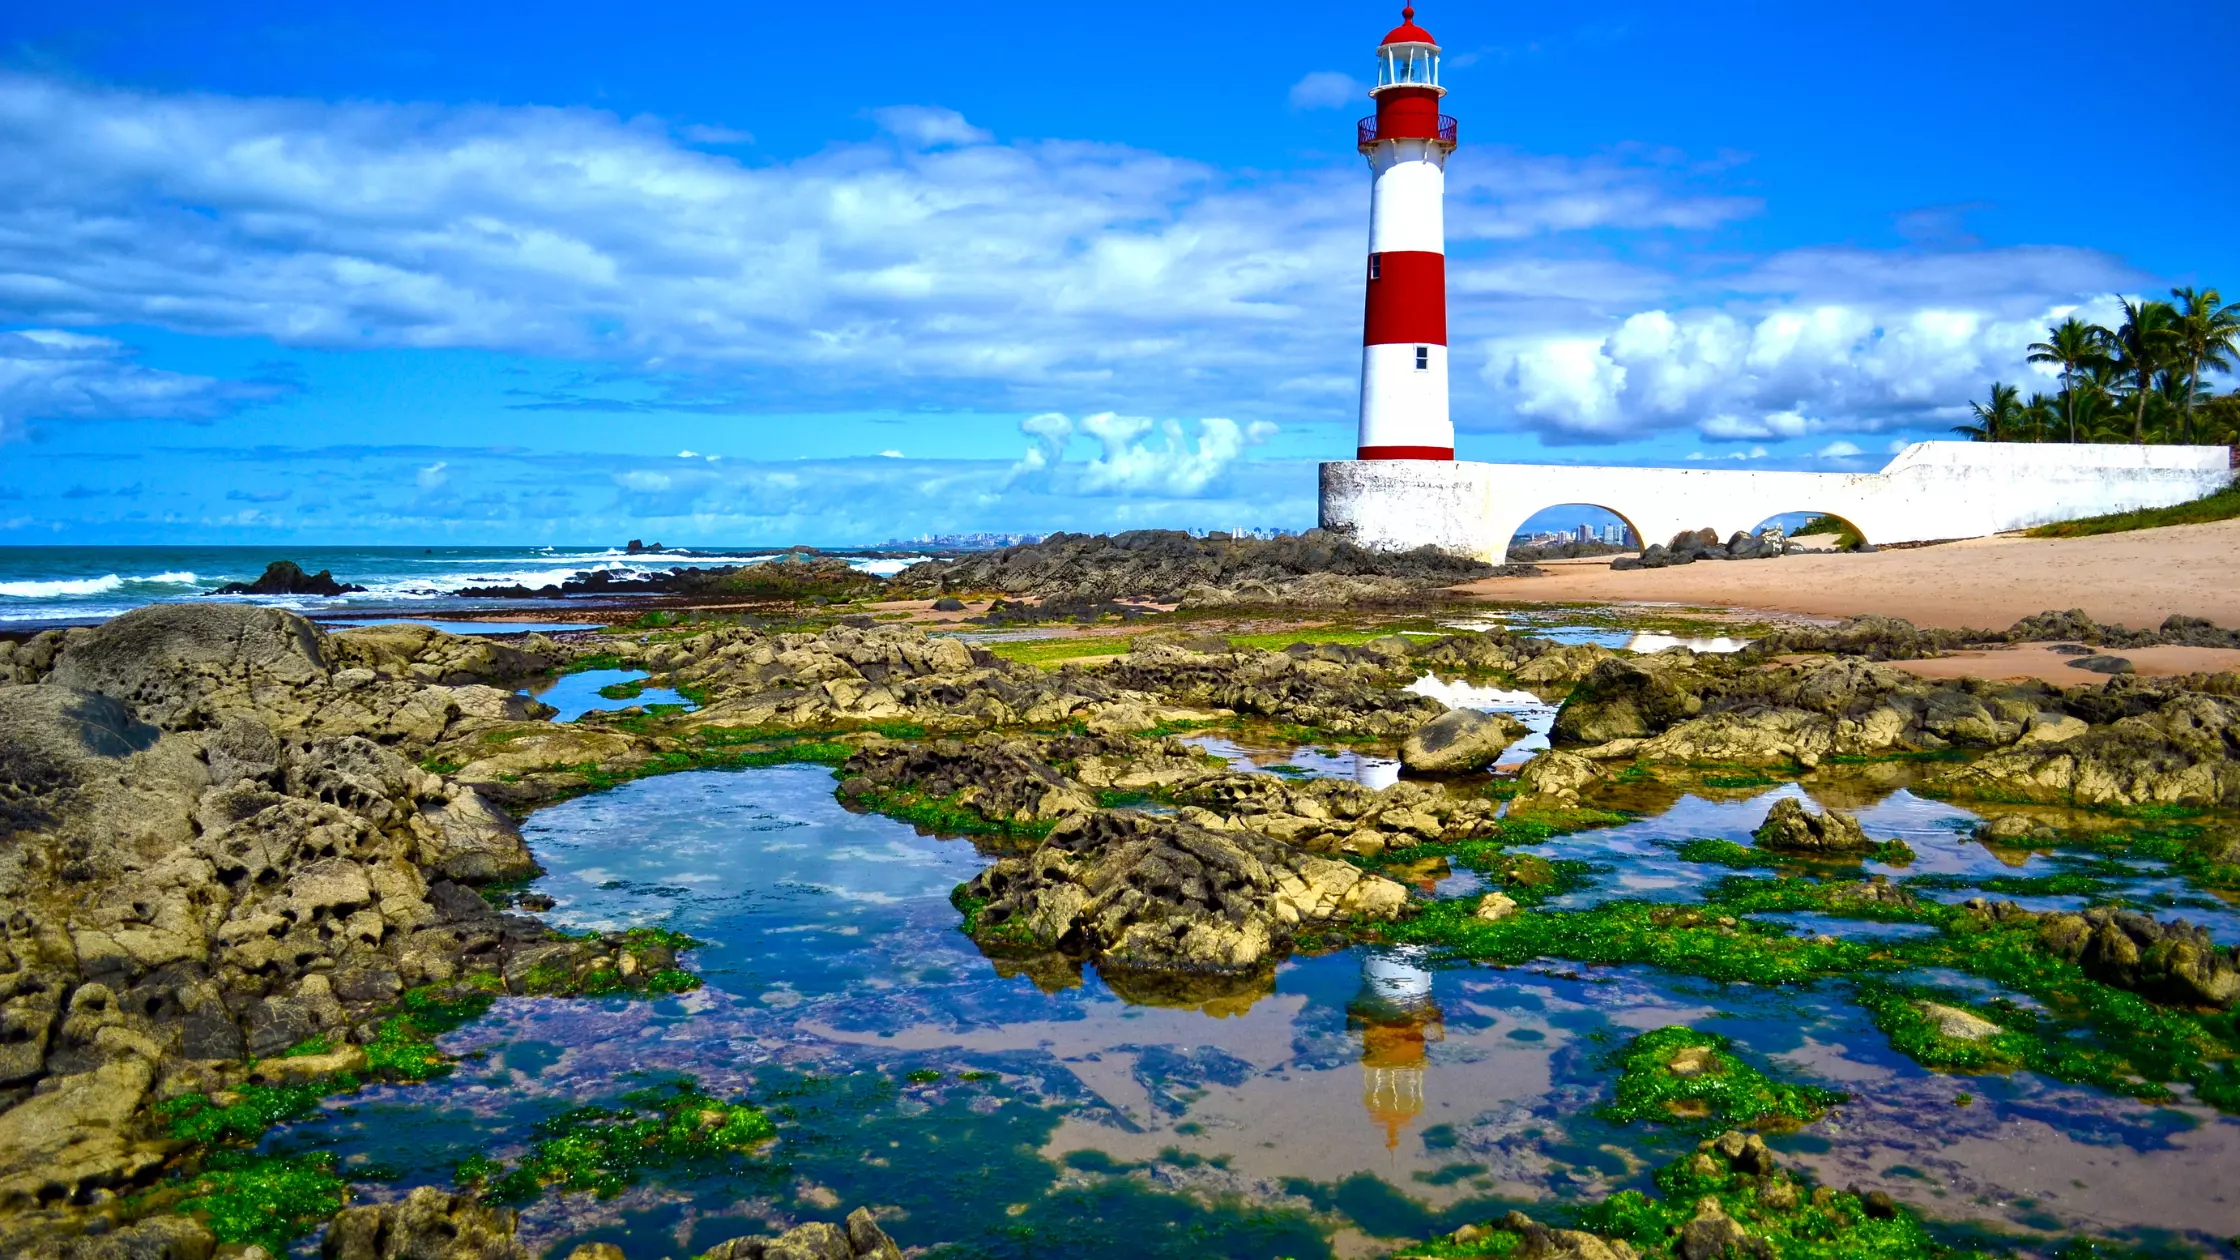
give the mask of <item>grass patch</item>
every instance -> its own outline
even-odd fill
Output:
[[[1613,1056],[1612,1064],[1621,1070],[1612,1101],[1598,1109],[1599,1116],[1617,1124],[1644,1121],[1686,1128],[1794,1128],[1815,1120],[1847,1096],[1839,1092],[1776,1081],[1734,1054],[1726,1038],[1677,1024],[1639,1035]]]
[[[642,694],[647,683],[647,679],[635,679],[609,684],[598,689],[596,694],[603,698],[613,700],[625,700],[634,699]]]
[[[2043,525],[2026,530],[2024,536],[2038,538],[2060,538],[2079,537],[2177,525],[2210,523],[2240,517],[2240,480],[2208,496],[2168,507],[2135,510]]]
[[[492,1199],[517,1204],[535,1200],[547,1186],[611,1197],[637,1182],[646,1172],[718,1167],[757,1149],[776,1135],[775,1125],[759,1108],[742,1101],[728,1102],[707,1093],[689,1078],[623,1095],[617,1107],[579,1107],[537,1123],[530,1152],[511,1170],[486,1159],[469,1162],[458,1171],[462,1184],[479,1184]]]
[[[628,668],[622,657],[615,653],[593,653],[575,658],[560,669],[560,674],[570,674],[598,670],[618,670]]]

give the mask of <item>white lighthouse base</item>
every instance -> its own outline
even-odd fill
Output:
[[[1494,563],[1503,561],[1510,539],[1530,516],[1550,507],[1575,503],[1600,507],[1622,518],[1642,543],[1665,542],[1682,530],[1713,529],[1722,539],[1788,512],[1836,515],[1873,544],[1977,537],[2091,515],[2176,504],[2215,492],[2233,480],[2231,447],[1925,442],[1905,447],[1881,472],[1864,474],[1476,463],[1423,460],[1336,461],[1320,465],[1320,524],[1374,550],[1401,551],[1427,545]]]

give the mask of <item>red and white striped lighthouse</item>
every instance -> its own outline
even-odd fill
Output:
[[[1444,162],[1456,145],[1456,121],[1440,112],[1439,47],[1431,34],[1414,23],[1414,9],[1403,8],[1403,23],[1386,35],[1378,51],[1377,112],[1358,124],[1358,144],[1373,174],[1358,448],[1358,459],[1453,460],[1454,444],[1449,410],[1443,216]]]

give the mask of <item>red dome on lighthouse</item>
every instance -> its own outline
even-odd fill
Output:
[[[1396,44],[1411,43],[1431,44],[1436,45],[1437,41],[1430,33],[1414,23],[1415,11],[1411,5],[1403,8],[1403,23],[1388,33],[1384,38],[1380,47]]]

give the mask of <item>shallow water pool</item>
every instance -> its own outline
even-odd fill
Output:
[[[1679,1021],[1723,1034],[1772,1069],[1854,1094],[1830,1119],[1774,1143],[1834,1184],[1887,1189],[1942,1222],[2179,1229],[2203,1238],[2240,1229],[2222,1170],[2240,1158],[2240,1125],[2195,1108],[2157,1108],[2034,1077],[1938,1077],[1895,1055],[1839,982],[1794,991],[1711,985],[1633,968],[1436,966],[1417,950],[1358,948],[1284,964],[1267,990],[1196,995],[1188,1005],[1132,1001],[1091,972],[1012,973],[961,936],[948,893],[986,861],[972,846],[838,806],[826,769],[791,766],[646,779],[540,811],[524,828],[562,927],[664,925],[709,942],[690,957],[707,988],[661,1001],[508,999],[443,1044],[470,1057],[453,1076],[422,1086],[373,1090],[270,1139],[280,1149],[333,1148],[372,1197],[445,1181],[469,1154],[518,1158],[537,1120],[681,1073],[720,1094],[744,1090],[771,1107],[780,1137],[765,1153],[715,1173],[650,1178],[613,1199],[547,1193],[524,1211],[526,1240],[554,1255],[582,1241],[614,1241],[632,1258],[694,1254],[728,1237],[872,1204],[900,1243],[962,1256],[1357,1256],[1519,1206],[1646,1186],[1650,1168],[1692,1146],[1694,1135],[1597,1118],[1612,1085],[1609,1053],[1636,1032]],[[1777,793],[1731,807],[1684,801],[1661,835],[1743,828]],[[1937,831],[1937,806],[1897,800],[1869,830]],[[1641,852],[1606,850],[1605,895],[1664,852],[1644,835]],[[1604,831],[1566,839],[1583,847],[1617,837]]]

